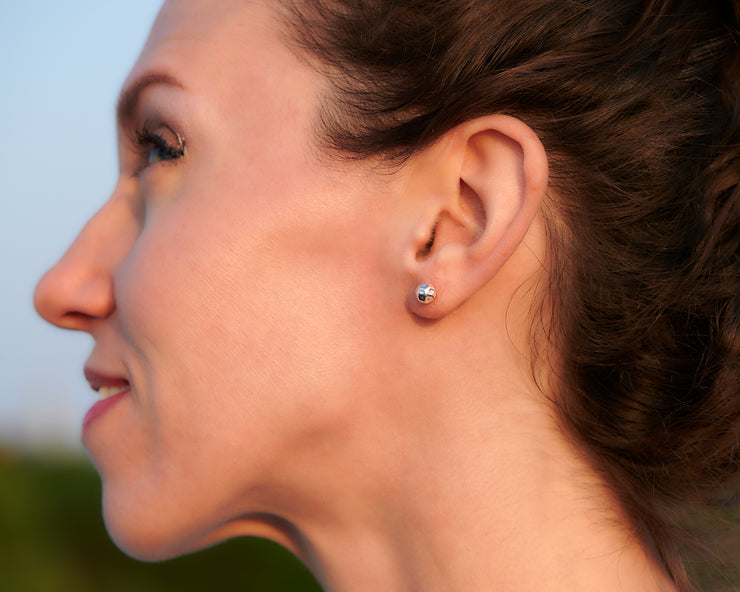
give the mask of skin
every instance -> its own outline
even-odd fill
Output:
[[[619,509],[587,463],[556,426],[544,396],[534,384],[527,352],[532,308],[540,303],[546,247],[540,209],[546,194],[547,158],[530,128],[510,117],[492,116],[464,124],[399,168],[388,170],[376,163],[326,159],[316,148],[312,126],[327,82],[285,46],[276,14],[261,2],[179,0],[166,3],[124,89],[155,73],[173,78],[145,87],[131,113],[120,120],[120,175],[115,190],[63,257],[40,281],[34,302],[40,314],[60,327],[89,332],[96,341],[86,366],[101,374],[127,380],[131,391],[85,430],[83,441],[102,477],[104,515],[110,535],[125,552],[144,559],[163,559],[241,535],[265,536],[287,546],[310,567],[327,590],[542,590],[656,590],[673,590],[660,568],[631,533]],[[185,152],[177,157],[131,139],[143,127]],[[421,282],[432,282],[439,294],[431,305],[422,305],[412,296]],[[424,250],[435,226],[435,243]]]

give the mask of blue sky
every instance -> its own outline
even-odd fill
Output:
[[[117,168],[113,112],[118,90],[138,54],[159,7],[160,0],[99,1],[3,0],[0,36],[0,110],[2,126],[0,145],[0,258],[1,288],[0,347],[0,443],[28,443],[77,447],[82,416],[95,399],[82,376],[82,366],[92,343],[89,336],[56,330],[36,317],[32,304],[33,287],[38,277],[57,259],[87,219],[102,204],[114,184]]]

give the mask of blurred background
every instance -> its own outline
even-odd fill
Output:
[[[3,383],[0,393],[0,589],[11,592],[170,591],[237,589],[247,591],[320,590],[303,567],[280,547],[252,539],[235,540],[202,553],[160,564],[143,564],[127,558],[110,543],[100,518],[100,488],[97,476],[79,444],[80,424],[86,410],[96,399],[81,373],[91,342],[89,336],[58,331],[37,318],[31,304],[35,281],[60,255],[90,215],[103,203],[114,184],[117,167],[113,110],[120,86],[137,56],[161,2],[155,0],[104,2],[97,0],[0,0],[0,119],[2,126],[0,145],[0,271],[3,279],[0,294],[0,373]]]

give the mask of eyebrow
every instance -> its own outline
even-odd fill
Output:
[[[120,95],[116,111],[118,124],[122,125],[133,118],[136,109],[141,95],[146,88],[155,85],[166,85],[181,89],[185,88],[180,82],[170,75],[165,73],[152,73],[139,78],[125,89]]]

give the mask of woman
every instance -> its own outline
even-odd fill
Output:
[[[100,399],[84,419],[83,440],[101,474],[106,527],[121,549],[139,558],[160,560],[239,535],[265,536],[288,547],[311,568],[326,590],[512,590],[687,591],[691,587],[660,507],[697,498],[734,476],[738,467],[738,222],[739,208],[738,3],[608,2],[309,0],[293,2],[172,0],[165,4],[122,93],[118,109],[120,176],[113,194],[37,288],[35,303],[41,315],[61,327],[89,332],[96,340],[84,372]]]

